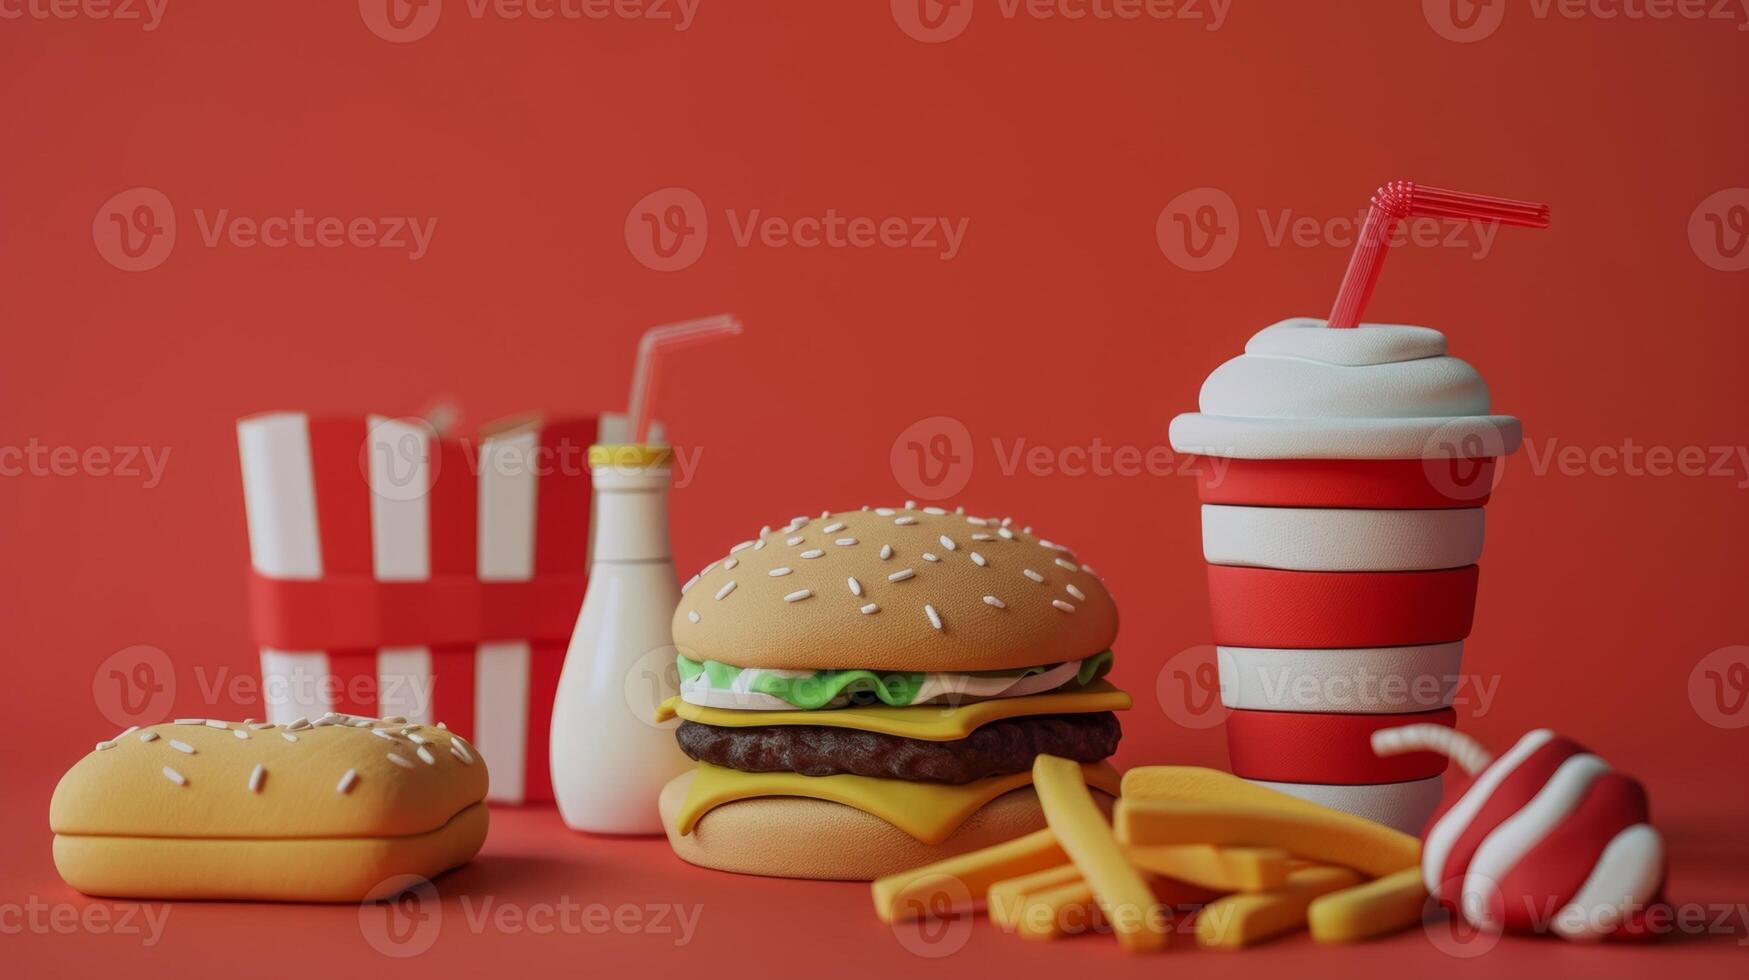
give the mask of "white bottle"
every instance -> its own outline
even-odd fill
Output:
[[[565,824],[575,830],[607,834],[662,834],[657,798],[664,785],[693,765],[676,744],[671,723],[661,726],[653,719],[657,704],[678,692],[671,622],[680,596],[670,550],[666,510],[673,452],[657,446],[591,446],[590,450],[595,500],[592,519],[593,553],[587,591],[561,673],[551,724],[550,765],[556,801]]]

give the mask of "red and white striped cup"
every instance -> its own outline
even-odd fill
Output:
[[[1313,320],[1289,320],[1258,333],[1242,356],[1217,369],[1202,390],[1202,413],[1179,416],[1171,426],[1174,450],[1201,456],[1202,539],[1233,773],[1307,799],[1417,833],[1439,802],[1446,758],[1426,751],[1381,759],[1370,750],[1371,732],[1412,722],[1454,725],[1452,702],[1475,609],[1485,510],[1500,458],[1517,447],[1517,420],[1488,414],[1486,385],[1466,363],[1445,355],[1443,336],[1427,328],[1371,325],[1334,331]]]

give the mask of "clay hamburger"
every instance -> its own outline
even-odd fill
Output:
[[[866,880],[1011,839],[1045,826],[1030,774],[1035,756],[1047,754],[1078,760],[1097,796],[1116,797],[1117,774],[1107,761],[1122,735],[1114,711],[1128,709],[1130,697],[1107,682],[1118,618],[1110,593],[1072,551],[1002,519],[907,505],[798,518],[741,543],[686,584],[673,624],[682,694],[663,705],[663,716],[682,719],[675,736],[697,767],[666,786],[659,804],[669,839],[678,856],[696,865],[735,872],[801,878]]]

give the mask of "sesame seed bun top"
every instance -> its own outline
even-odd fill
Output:
[[[1039,538],[1005,518],[987,518],[909,505],[902,508],[873,508],[797,519],[741,543],[686,584],[673,623],[675,646],[687,657],[745,667],[806,670],[974,671],[1028,667],[1083,658],[1109,649],[1118,629],[1116,605],[1098,578],[1067,547]]]

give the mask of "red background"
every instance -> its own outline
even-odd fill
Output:
[[[1394,254],[1368,316],[1442,327],[1538,447],[1742,446],[1748,273],[1711,269],[1687,237],[1701,200],[1745,180],[1749,36],[1736,21],[1540,16],[1514,2],[1494,35],[1467,45],[1442,38],[1419,5],[1235,1],[1219,31],[1202,21],[1009,18],[982,0],[962,36],[930,45],[906,35],[885,3],[704,2],[689,30],[643,20],[505,20],[451,0],[428,38],[394,45],[370,32],[356,4],[235,4],[171,0],[158,29],[88,17],[0,22],[1,288],[0,446],[146,447],[171,453],[163,478],[19,473],[0,479],[0,634],[12,656],[3,704],[8,784],[0,901],[86,904],[53,875],[43,811],[57,774],[112,729],[92,700],[92,672],[116,649],[150,643],[177,662],[177,714],[249,714],[203,696],[194,671],[255,672],[243,601],[246,546],[233,420],[260,409],[408,413],[445,398],[462,407],[464,428],[523,409],[593,410],[623,405],[635,339],[645,326],[727,309],[746,321],[744,338],[674,360],[658,406],[676,442],[703,452],[694,480],[672,496],[672,535],[683,576],[762,524],[800,513],[903,499],[889,455],[902,429],[931,415],[959,419],[971,435],[971,482],[951,503],[1012,515],[1075,547],[1106,576],[1125,614],[1116,678],[1138,694],[1117,762],[1225,763],[1220,730],[1182,727],[1152,694],[1166,660],[1209,637],[1192,479],[1005,471],[992,444],[1163,446],[1170,417],[1194,406],[1200,379],[1269,321],[1328,309],[1348,242],[1270,243],[1282,216],[1353,221],[1374,184],[1397,177],[1551,202],[1552,229],[1502,231],[1485,261],[1461,249],[1407,247]],[[1747,732],[1710,726],[1689,699],[1689,674],[1711,650],[1749,641],[1743,461],[1724,477],[1538,471],[1521,452],[1491,505],[1479,617],[1466,668],[1500,683],[1492,709],[1460,724],[1497,747],[1538,724],[1577,736],[1647,782],[1676,857],[1671,892],[1678,901],[1737,902],[1746,890]],[[681,867],[660,844],[588,841],[542,812],[502,813],[485,857],[441,887],[509,902],[704,902],[692,955],[789,971],[1025,968],[1174,969],[1121,959],[1109,940],[1031,947],[979,923],[965,952],[938,962],[911,956],[872,920],[862,888],[730,878]],[[135,973],[385,967],[359,936],[356,910],[177,905],[158,947],[116,935],[7,935],[19,963],[85,972],[123,957]],[[933,250],[737,246],[724,211],[784,216],[946,216],[970,222],[960,254],[944,262]],[[285,215],[437,218],[431,250],[416,262],[391,249],[205,246],[194,214]],[[619,967],[670,951],[662,936],[473,936],[453,927],[415,968],[440,972],[521,962]],[[94,247],[93,218],[112,194],[143,185],[173,201],[181,231],[167,262],[146,272],[119,272]],[[649,192],[686,187],[705,203],[711,236],[695,265],[666,274],[644,267],[627,247],[626,215]],[[1156,243],[1155,223],[1169,200],[1200,186],[1229,195],[1239,215],[1234,257],[1212,272],[1181,270]],[[1509,941],[1486,961],[1497,969],[1640,974],[1667,956],[1718,969],[1745,935],[1626,952]],[[1302,938],[1220,963],[1227,970],[1277,970],[1290,955],[1330,970],[1458,970],[1417,935],[1346,952],[1308,951]]]

